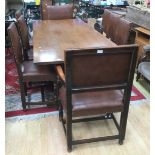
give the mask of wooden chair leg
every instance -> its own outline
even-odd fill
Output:
[[[63,108],[61,104],[59,106],[59,120],[62,121],[63,121]]]
[[[66,132],[67,139],[67,148],[68,152],[71,152],[72,150],[72,124],[71,119],[70,117],[67,121],[67,131],[66,129],[67,133]]]
[[[27,83],[24,82],[24,87],[26,97],[27,95]]]
[[[21,98],[23,110],[26,111],[26,96],[25,92],[24,83],[22,84],[20,81],[20,86]]]
[[[141,75],[142,74],[137,71],[136,81],[138,81]]]
[[[24,59],[25,61],[29,60],[28,54],[27,51],[24,51]]]
[[[119,144],[122,145],[123,143],[124,138],[125,140],[126,128],[128,115],[128,111],[129,105],[128,108],[124,110],[121,114],[120,121],[120,129],[119,133],[120,137],[119,140]]]
[[[54,91],[55,101],[57,109],[58,110],[61,103],[61,101],[59,99],[59,81],[56,81],[56,83],[54,83]]]
[[[45,102],[45,95],[44,90],[44,86],[41,86],[41,94],[42,102]]]

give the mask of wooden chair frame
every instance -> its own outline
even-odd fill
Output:
[[[14,58],[16,64],[19,80],[20,89],[22,105],[24,111],[26,110],[26,106],[33,105],[45,105],[43,104],[50,106],[57,106],[58,100],[57,82],[55,78],[52,82],[52,80],[44,79],[42,77],[42,80],[33,78],[33,80],[24,80],[24,77],[23,72],[24,68],[23,63],[24,61],[22,57],[23,56],[22,49],[23,51],[22,47],[16,26],[12,22],[12,25],[10,25],[13,29],[11,30],[10,26],[8,29],[8,33],[10,38],[11,44],[12,49]],[[39,88],[41,89],[41,97],[42,101],[38,102],[33,102],[31,101],[31,97],[30,95],[29,97],[27,93],[27,90],[36,88],[34,89]],[[44,90],[44,88],[49,84],[55,85],[54,86],[54,97],[49,101],[45,101]],[[15,52],[17,52],[15,47],[14,49],[14,46],[13,39],[19,39],[17,40],[18,46],[18,54]],[[28,98],[28,100],[26,100],[26,95]],[[11,33],[14,32],[15,32],[15,34]],[[39,79],[39,74],[38,77]],[[19,58],[20,56],[20,60]],[[31,75],[30,76],[31,78]]]
[[[119,139],[119,144],[123,144],[123,141],[125,137],[127,121],[128,115],[129,105],[132,87],[132,85],[135,69],[137,57],[137,53],[138,47],[137,45],[125,45],[127,46],[114,47],[110,48],[106,48],[86,49],[81,51],[74,49],[76,50],[71,49],[66,51],[65,68],[65,76],[61,67],[62,66],[57,66],[56,69],[59,76],[62,82],[62,83],[66,88],[67,112],[66,116],[67,118],[65,121],[63,118],[63,107],[60,103],[59,112],[59,118],[63,125],[67,140],[67,148],[69,152],[72,150],[72,145],[94,142],[109,140],[118,139]],[[98,50],[104,52],[100,55],[110,55],[119,54],[122,52],[122,48],[127,54],[130,53],[131,55],[130,66],[130,70],[128,75],[128,79],[125,83],[108,85],[84,87],[74,88],[72,85],[72,58],[81,55],[85,56],[90,55],[96,55]],[[72,94],[75,93],[83,92],[88,91],[101,91],[110,90],[124,90],[124,94],[123,98],[124,108],[123,112],[121,112],[120,121],[120,125],[117,121],[113,113],[107,113],[107,114],[103,116],[86,118],[78,119],[73,119],[72,114]],[[104,119],[112,119],[118,130],[118,135],[114,135],[110,136],[102,137],[88,139],[76,140],[72,140],[72,123],[83,122],[100,120]],[[119,53],[119,49],[121,49],[120,51]]]

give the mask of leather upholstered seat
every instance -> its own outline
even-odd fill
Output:
[[[23,81],[25,82],[29,82],[29,81],[33,82],[34,80],[34,82],[41,81],[52,81],[50,80],[54,81],[56,79],[56,75],[51,72],[55,72],[54,69],[55,68],[53,68],[49,65],[41,65],[39,66],[34,64],[33,61],[24,61],[22,64],[23,77]]]

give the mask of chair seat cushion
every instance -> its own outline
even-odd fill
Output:
[[[150,80],[150,62],[141,62],[138,67],[138,72],[140,72],[146,79]]]
[[[122,97],[122,92],[117,90],[112,90],[114,91],[95,92],[84,93],[74,94],[72,97],[73,115],[74,116],[88,116],[89,114],[93,115],[102,114],[108,112],[119,112],[123,110],[123,105],[122,101],[123,95]]]
[[[24,61],[22,65],[23,77],[24,82],[43,81],[55,81],[56,79],[56,74],[54,69],[53,66],[47,65],[37,65],[32,62],[34,61]]]
[[[84,92],[72,95],[72,108],[73,114],[72,112],[73,117],[87,116],[92,115],[98,115],[110,112],[119,112],[123,111],[123,103],[122,101],[123,97],[123,93],[119,90],[106,90],[108,91],[90,92]],[[61,101],[63,105],[65,112],[66,110],[66,97],[65,92],[66,94],[66,90],[63,86],[60,91],[60,98],[62,99]]]

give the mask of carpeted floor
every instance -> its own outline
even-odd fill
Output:
[[[7,49],[6,54],[5,75],[6,73],[5,80],[5,90],[6,88],[5,95],[6,93],[5,100],[5,105],[6,117],[9,117],[21,115],[27,115],[31,114],[42,113],[51,112],[55,110],[56,109],[50,108],[49,108],[46,106],[30,106],[28,111],[27,112],[23,112],[22,109],[22,107],[20,95],[20,90],[18,80],[18,76],[16,68],[14,61],[13,56],[10,49]],[[136,87],[134,85],[132,89],[131,104],[139,104],[147,101],[148,102],[149,102],[149,98],[145,96],[137,89],[137,84]],[[41,97],[39,91],[38,93],[37,91],[33,93],[32,98],[34,101],[40,100]],[[53,94],[47,94],[47,97],[50,97],[48,96]]]

